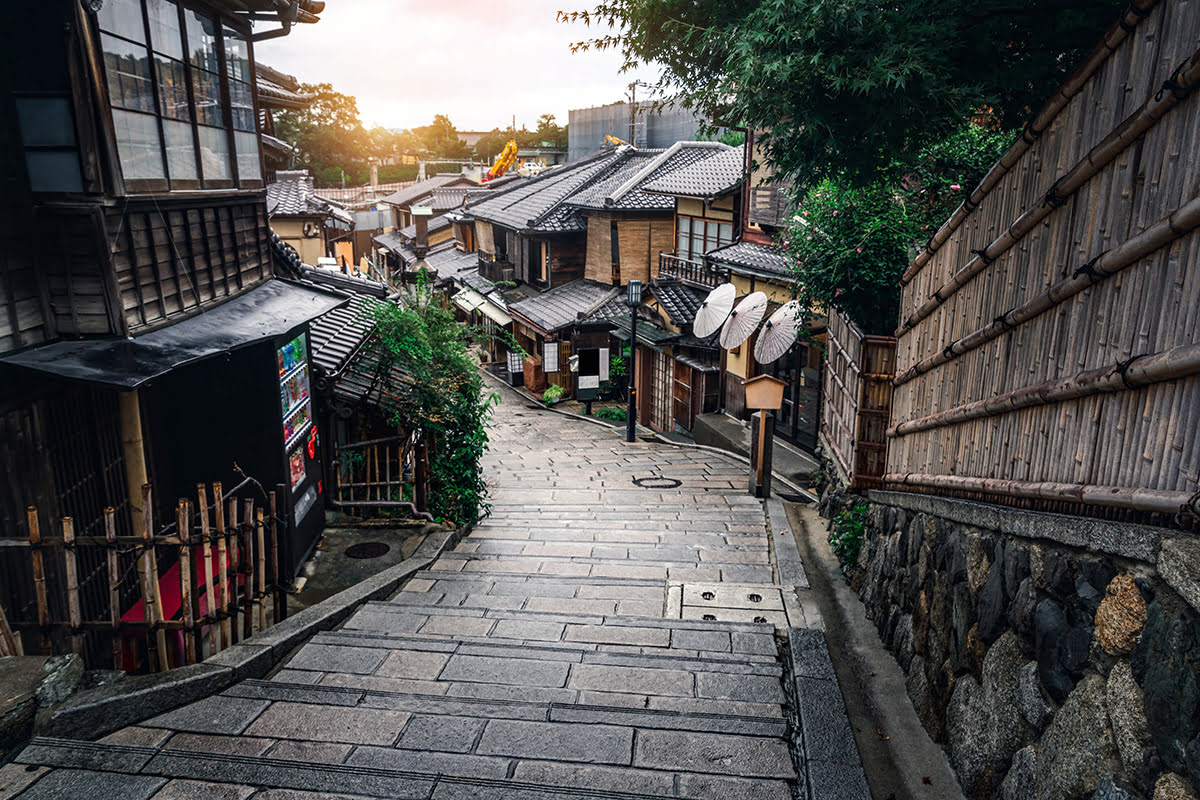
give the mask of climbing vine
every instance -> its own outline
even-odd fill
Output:
[[[467,332],[456,322],[452,313],[444,308],[425,281],[420,281],[396,303],[379,303],[374,312],[383,373],[389,375],[394,365],[407,377],[390,385],[392,424],[428,436],[431,444],[430,473],[430,511],[436,518],[462,524],[473,522],[490,509],[479,464],[488,446],[486,423],[499,398],[497,394],[484,391],[475,361],[467,351]]]

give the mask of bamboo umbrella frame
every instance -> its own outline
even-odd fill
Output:
[[[899,386],[934,368],[983,345],[1138,261],[1157,250],[1184,236],[1200,226],[1200,197],[1196,197],[1168,216],[1141,233],[1106,251],[1076,270],[1071,277],[1063,279],[1024,303],[1000,315],[991,323],[949,344],[940,352],[924,359],[896,377],[894,383]]]
[[[901,285],[908,283],[923,268],[986,197],[1015,166],[1059,114],[1082,89],[1109,57],[1149,14],[1157,4],[1157,0],[1133,0],[1116,24],[1109,28],[1101,42],[1094,48],[1043,107],[1037,116],[1027,124],[1021,135],[985,176],[968,197],[932,237],[901,277]]]
[[[1048,381],[952,408],[942,412],[902,423],[888,429],[888,437],[893,438],[982,418],[997,416],[1021,409],[1062,402],[1093,395],[1141,388],[1153,384],[1200,374],[1200,343],[1176,347],[1156,354],[1145,355],[1067,377]]]
[[[903,335],[940,306],[973,278],[1008,251],[1063,204],[1089,180],[1097,175],[1135,141],[1157,124],[1170,110],[1176,107],[1200,85],[1200,50],[1198,50],[1164,83],[1163,87],[1107,135],[1070,169],[1053,182],[1040,205],[1027,210],[987,247],[973,252],[977,255],[954,274],[900,325],[895,335]]]

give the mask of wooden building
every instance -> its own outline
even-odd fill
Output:
[[[282,240],[296,250],[304,264],[316,265],[320,258],[336,257],[341,267],[343,257],[351,270],[354,266],[352,245],[347,244],[350,250],[348,257],[344,251],[339,259],[337,244],[342,241],[348,243],[354,228],[354,216],[339,204],[321,197],[314,187],[314,180],[306,170],[282,171],[275,172],[275,180],[267,185],[267,212],[271,227]]]
[[[272,253],[258,123],[254,39],[286,30],[270,23],[277,6],[265,0],[107,0],[101,5],[59,0],[8,7],[0,91],[0,457],[8,478],[0,495],[0,528],[8,535],[23,535],[25,507],[33,503],[51,517],[73,516],[79,535],[102,535],[102,509],[114,506],[122,535],[142,530],[141,486],[152,482],[160,519],[201,482],[213,481],[281,489],[287,569],[298,567],[320,531],[320,443],[310,420],[306,323],[346,301],[341,294],[291,280]],[[22,587],[6,582],[0,600],[17,619],[29,612]],[[300,2],[300,21],[317,19]]]

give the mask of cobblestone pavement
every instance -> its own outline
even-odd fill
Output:
[[[26,764],[0,769],[0,799],[30,783],[21,800],[48,798],[331,800],[335,798],[488,798],[534,800],[556,797],[664,797],[772,800],[868,797],[820,632],[787,629],[804,623],[794,592],[780,592],[762,503],[745,494],[743,467],[710,453],[643,442],[626,444],[616,432],[528,406],[507,393],[492,426],[492,448],[485,463],[493,511],[464,541],[410,581],[393,600],[366,604],[339,630],[317,634],[268,680],[253,680],[90,744],[37,739],[20,757]]]

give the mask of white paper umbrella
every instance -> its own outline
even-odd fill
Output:
[[[762,291],[752,293],[743,299],[730,314],[729,318],[724,324],[720,339],[721,346],[726,349],[737,347],[749,337],[764,315],[768,304],[768,298]]]
[[[796,340],[800,323],[798,319],[800,307],[799,301],[791,301],[780,307],[771,317],[763,327],[754,349],[754,356],[756,361],[763,364],[775,361],[786,352]]]
[[[700,338],[706,338],[716,332],[728,318],[730,313],[733,308],[736,295],[736,290],[732,283],[726,283],[712,290],[700,305],[693,323],[693,334]]]

